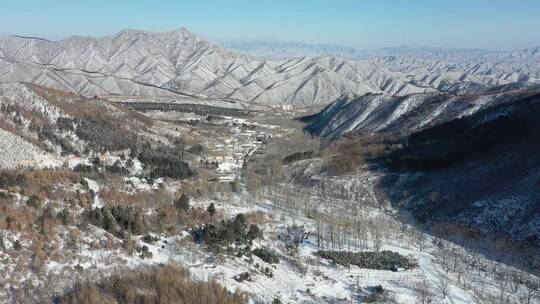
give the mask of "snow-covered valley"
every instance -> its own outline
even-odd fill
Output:
[[[3,173],[1,196],[3,209],[1,243],[0,282],[4,288],[0,295],[3,302],[38,302],[57,299],[79,282],[87,280],[98,282],[122,273],[173,264],[188,269],[193,280],[203,282],[214,280],[232,293],[241,292],[248,303],[353,303],[368,302],[391,303],[533,303],[538,300],[538,276],[487,258],[482,254],[426,233],[400,219],[398,212],[379,192],[376,186],[382,175],[362,167],[350,174],[330,177],[323,169],[329,157],[323,153],[298,160],[284,161],[283,157],[319,147],[318,139],[306,136],[294,118],[302,112],[269,108],[239,117],[156,110],[141,111],[144,118],[130,115],[135,121],[152,120],[152,124],[138,131],[145,139],[183,147],[182,157],[198,175],[185,178],[165,176],[172,173],[159,166],[151,170],[154,161],[145,152],[142,144],[138,153],[115,152],[87,154],[83,149],[77,157],[52,151],[47,153],[53,160],[38,166],[19,163],[19,169],[7,166]],[[322,257],[323,252],[369,253],[376,257],[362,262],[377,263],[378,255],[394,255],[407,261],[407,266],[394,262],[368,267]],[[222,241],[220,231],[230,225],[241,225],[231,241]],[[45,117],[67,115],[65,104],[56,101],[58,111],[46,112]],[[41,91],[40,95],[27,95],[43,104],[51,104],[50,96]],[[33,132],[31,128],[21,135],[31,141]],[[111,107],[113,115],[127,115]],[[162,153],[159,147],[151,151],[155,155]],[[238,238],[249,230],[248,239]],[[217,234],[207,234],[211,226]],[[81,143],[77,138],[72,138],[72,143]],[[130,129],[138,124],[130,121]]]

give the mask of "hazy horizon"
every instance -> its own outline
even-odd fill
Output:
[[[364,1],[360,0],[314,1],[301,0],[297,1],[221,1],[217,0],[194,3],[186,1],[141,1],[133,2],[122,0],[111,3],[100,0],[89,3],[63,0],[0,0],[2,8],[0,23],[0,34],[38,37],[56,41],[74,35],[99,37],[113,34],[125,28],[130,28],[156,32],[168,31],[182,26],[215,43],[238,42],[287,42],[316,43],[346,46],[366,50],[397,46],[503,50],[530,48],[540,45],[540,32],[533,29],[540,28],[540,1],[524,0],[518,2],[477,0],[431,1],[426,0],[408,1]]]
[[[180,26],[168,30],[156,31],[137,28],[123,28],[111,33],[102,35],[82,35],[74,33],[64,37],[56,38],[51,38],[43,36],[0,32],[0,36],[9,37],[9,36],[16,37],[31,38],[47,40],[52,42],[56,42],[67,39],[74,36],[78,36],[100,38],[114,35],[124,30],[132,30],[150,32],[155,33],[168,32],[176,30],[180,28],[185,28],[196,35],[211,42],[226,46],[226,47],[232,44],[241,44],[245,43],[252,44],[274,44],[272,43],[287,45],[285,44],[326,45],[336,47],[351,48],[357,51],[372,51],[389,48],[412,48],[419,49],[426,48],[435,49],[442,48],[440,49],[472,50],[497,51],[507,51],[527,49],[536,48],[540,47],[540,43],[533,45],[515,48],[498,48],[464,47],[445,46],[437,45],[392,45],[370,48],[366,48],[356,47],[352,45],[319,41],[267,40],[260,39],[244,40],[213,41],[196,32],[191,29],[184,26]]]

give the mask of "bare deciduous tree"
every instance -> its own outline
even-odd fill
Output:
[[[417,234],[416,239],[416,243],[418,248],[422,251],[425,249],[426,245],[426,238],[425,234],[419,231]]]
[[[432,293],[432,288],[428,281],[424,278],[422,281],[415,283],[413,289],[418,303],[423,304],[428,304],[433,302],[435,298],[435,296],[433,292]]]
[[[523,277],[521,273],[517,271],[513,270],[515,271],[510,271],[508,275],[509,279],[510,287],[513,292],[513,293],[517,293],[519,288],[523,281]]]
[[[370,225],[370,233],[372,238],[373,246],[375,251],[378,252],[381,250],[383,241],[383,228],[381,223],[376,219],[375,222]]]
[[[441,273],[439,275],[439,283],[438,288],[440,292],[442,297],[445,298],[448,294],[448,293],[450,286],[450,281],[448,277],[445,274]]]
[[[538,303],[536,302],[540,300],[540,293],[539,291],[532,288],[524,285],[517,294],[518,299],[518,303],[523,304],[527,304]]]

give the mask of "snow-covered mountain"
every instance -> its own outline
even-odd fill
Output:
[[[402,47],[396,48],[379,50],[369,56],[370,61],[392,70],[398,70],[404,73],[416,75],[422,80],[431,83],[424,75],[437,75],[433,80],[438,78],[449,79],[459,79],[466,82],[482,83],[488,85],[495,85],[503,83],[528,82],[540,83],[540,47],[511,51],[466,50],[435,48],[414,48]]]
[[[422,47],[410,47],[404,46],[367,51],[350,47],[315,43],[273,42],[236,42],[223,44],[235,51],[263,58],[310,57],[334,56],[360,60],[366,60],[388,69],[412,75],[414,79],[426,82],[431,86],[438,86],[437,82],[442,82],[446,80],[479,83],[490,85],[521,81],[539,82],[540,76],[540,47],[509,51],[497,51],[478,49],[465,49]]]
[[[371,94],[356,98],[344,96],[323,109],[320,113],[302,118],[307,124],[306,129],[315,134],[332,139],[347,135],[339,141],[344,146],[335,150],[347,155],[366,150],[365,158],[372,168],[385,176],[380,185],[389,201],[395,206],[410,213],[417,221],[432,227],[442,223],[463,224],[485,235],[502,235],[520,243],[540,246],[540,211],[537,204],[540,194],[534,190],[540,179],[539,171],[540,161],[537,152],[540,146],[537,134],[540,127],[537,118],[540,112],[540,86],[504,87],[482,94],[429,93],[404,96],[390,96],[379,94]]]
[[[513,94],[503,94],[485,99],[490,105],[467,116],[462,116],[415,132],[401,139],[399,148],[379,160],[378,164],[388,168],[387,183],[384,187],[392,203],[409,211],[417,220],[430,226],[447,222],[464,224],[480,231],[480,235],[497,238],[501,236],[508,237],[516,241],[522,246],[540,246],[540,209],[538,205],[540,193],[535,186],[540,182],[540,159],[537,152],[540,147],[540,142],[537,135],[540,129],[540,124],[537,118],[540,112],[540,92],[522,92]],[[408,191],[408,196],[403,195],[404,191]]]
[[[405,134],[436,125],[458,118],[469,116],[479,111],[535,94],[540,91],[540,86],[531,85],[526,88],[517,88],[504,86],[493,92],[487,92],[480,94],[459,95],[452,93],[437,93],[415,94],[404,96],[391,96],[380,94],[370,94],[359,97],[343,96],[327,106],[319,113],[301,119],[309,123],[306,129],[320,136],[331,138],[336,138],[351,132],[397,132]]]
[[[98,38],[74,36],[55,42],[37,38],[19,37],[0,37],[0,82],[27,82],[89,96],[119,95],[156,96],[192,95],[205,98],[228,98],[252,103],[273,104],[316,105],[326,104],[345,94],[357,96],[370,93],[401,96],[416,93],[464,90],[483,90],[487,87],[521,81],[537,81],[538,75],[526,70],[506,70],[502,72],[490,70],[488,63],[481,67],[470,67],[478,73],[445,64],[433,64],[430,60],[383,57],[359,59],[345,59],[330,56],[317,58],[306,57],[276,60],[255,59],[249,56],[239,54],[198,37],[184,28],[169,32],[157,33],[134,30],[123,30],[115,35]],[[532,51],[524,55],[537,56]]]

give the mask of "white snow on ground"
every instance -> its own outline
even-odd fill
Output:
[[[4,97],[0,101],[1,104],[13,104],[21,107],[26,110],[39,113],[46,117],[51,121],[56,121],[61,115],[61,110],[55,106],[52,105],[32,90],[25,84],[21,83],[2,83],[0,86],[0,96]]]
[[[92,205],[92,208],[100,208],[104,206],[103,202],[100,200],[99,196],[100,188],[99,184],[95,181],[91,179],[87,178],[84,178],[88,186],[89,190],[91,190],[94,194],[94,201]]]
[[[417,269],[399,272],[365,269],[354,266],[347,268],[319,258],[313,254],[317,251],[316,240],[311,238],[299,246],[298,253],[293,259],[301,261],[308,270],[304,273],[299,271],[289,262],[282,243],[277,240],[277,232],[293,224],[305,225],[308,230],[314,231],[314,224],[311,219],[275,209],[270,201],[263,205],[251,205],[246,203],[245,197],[237,196],[225,204],[214,203],[228,218],[240,213],[247,213],[261,210],[273,215],[274,220],[265,226],[265,240],[257,241],[254,247],[263,246],[280,253],[282,260],[278,265],[268,265],[255,257],[256,262],[252,264],[246,262],[241,259],[228,259],[211,263],[195,262],[190,265],[190,269],[195,277],[202,279],[213,277],[233,291],[237,288],[255,295],[265,303],[277,297],[286,303],[289,301],[301,303],[322,303],[338,301],[342,303],[356,303],[358,294],[355,290],[366,290],[370,287],[381,285],[395,296],[397,303],[415,303],[414,283],[427,279],[434,291],[440,283],[440,274],[444,272],[431,252],[435,250],[435,246],[428,244],[421,253],[417,248],[412,248],[403,241],[394,240],[391,244],[385,245],[381,250],[390,250],[406,256],[411,256],[418,260],[419,265]],[[477,303],[471,293],[458,286],[457,279],[452,277],[447,298],[436,303],[469,304]],[[232,277],[247,270],[252,274],[252,282],[236,282]],[[269,278],[254,266],[255,263],[272,268],[274,278]],[[206,206],[211,202],[194,202],[194,206]]]
[[[137,159],[133,159],[133,166],[130,170],[131,173],[135,175],[138,175],[142,173],[143,169],[143,164]]]
[[[400,118],[405,114],[411,110],[417,107],[417,104],[422,101],[418,96],[419,95],[410,95],[403,99],[403,100],[395,109],[392,113],[380,126],[375,129],[378,130],[382,130],[389,125]]]
[[[32,144],[20,137],[10,132],[0,129],[0,167],[12,169],[24,164],[24,162],[30,161],[36,158],[40,153],[44,153],[36,146]]]
[[[225,162],[220,163],[218,167],[218,171],[222,173],[230,173],[234,171],[234,170],[238,168],[238,165],[235,163],[229,161],[225,161]]]
[[[132,176],[130,177],[125,177],[124,179],[126,183],[127,188],[125,189],[129,192],[134,192],[139,191],[143,192],[150,191],[152,190],[152,186],[147,183],[146,179],[137,177],[136,176]]]
[[[89,190],[91,190],[95,193],[98,193],[100,191],[100,187],[98,183],[97,182],[93,180],[88,178],[84,178],[88,186]]]
[[[429,246],[424,249],[424,253],[417,250],[412,250],[393,245],[387,245],[382,248],[385,250],[390,250],[407,256],[412,255],[418,260],[420,272],[420,278],[426,278],[429,282],[434,290],[441,285],[441,274],[445,273],[441,266],[435,263],[435,257],[429,252],[433,252],[434,248]],[[446,301],[440,303],[450,303],[454,304],[463,303],[471,304],[476,302],[474,298],[469,291],[465,291],[457,285],[456,280],[453,280],[449,287],[449,290]],[[409,288],[408,292],[409,296],[407,299],[398,297],[399,302],[409,302],[414,303],[415,298],[410,289],[412,287],[409,282]]]

